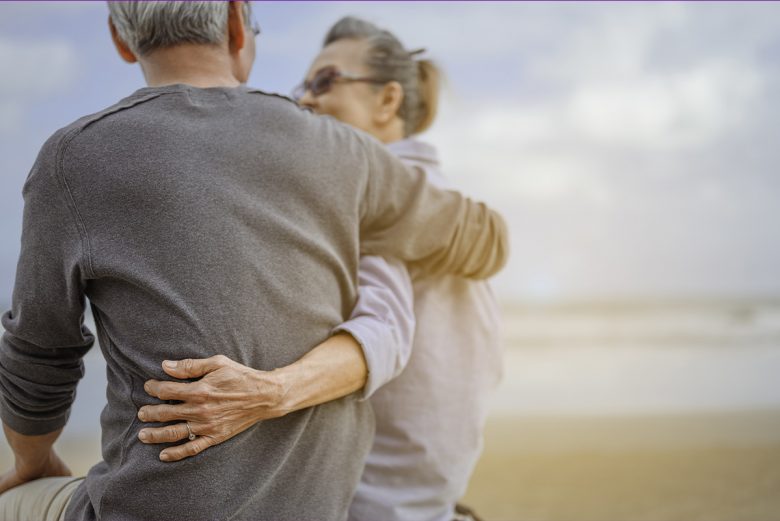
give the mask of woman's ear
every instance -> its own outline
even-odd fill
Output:
[[[379,93],[377,109],[375,113],[375,120],[378,124],[383,125],[388,123],[394,119],[398,115],[403,99],[404,93],[403,88],[398,81],[392,81],[383,85]]]

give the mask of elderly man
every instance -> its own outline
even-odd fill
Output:
[[[427,185],[421,172],[407,170],[375,141],[328,118],[313,116],[287,99],[244,87],[255,55],[248,5],[242,2],[111,3],[111,34],[122,58],[141,65],[148,85],[104,111],[85,117],[55,133],[42,148],[23,189],[25,204],[23,238],[12,309],[3,316],[4,334],[0,351],[0,384],[3,424],[17,463],[0,481],[0,508],[6,519],[127,520],[343,520],[373,434],[371,410],[354,392],[366,381],[366,367],[358,346],[345,335],[330,336],[334,326],[344,321],[355,303],[358,259],[361,253],[394,256],[432,271],[479,277],[491,275],[506,262],[506,233],[500,217],[480,204]],[[147,381],[164,378],[163,360],[206,358],[217,368],[242,367],[231,374],[253,391],[267,421],[249,424],[241,435],[187,460],[140,441],[139,408],[160,403],[144,391]],[[65,424],[83,366],[81,359],[95,340],[83,323],[85,296],[91,303],[108,372],[107,405],[101,417],[103,458],[84,479],[74,479],[51,447]]]

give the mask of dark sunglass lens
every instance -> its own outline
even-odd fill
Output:
[[[328,92],[339,75],[338,71],[335,68],[329,67],[318,72],[312,80],[309,86],[313,95],[317,96]]]
[[[329,91],[332,85],[333,81],[333,77],[329,75],[321,75],[323,76],[318,76],[313,79],[310,85],[311,92],[314,96],[318,96],[325,93]]]

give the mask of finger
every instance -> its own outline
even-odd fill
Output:
[[[173,447],[167,448],[160,453],[160,459],[165,462],[179,461],[183,459],[197,455],[216,443],[211,437],[203,436],[199,436],[195,440]]]
[[[158,405],[150,405],[141,407],[138,412],[138,417],[141,422],[158,422],[162,423],[180,420],[199,420],[203,418],[197,418],[192,407],[185,404],[170,405],[168,404],[162,404]]]
[[[189,436],[189,431],[185,423],[181,423],[177,424],[156,428],[146,428],[139,431],[138,437],[140,441],[147,444],[168,443],[174,442],[185,439]]]
[[[144,385],[144,389],[148,394],[161,400],[173,400],[186,401],[188,397],[192,396],[192,384],[186,383],[161,381],[155,380],[149,380]]]
[[[165,372],[169,375],[180,379],[199,378],[224,366],[231,360],[222,355],[216,355],[211,357],[203,359],[197,359],[167,360],[163,362],[162,367]]]

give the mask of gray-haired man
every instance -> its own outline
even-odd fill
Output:
[[[141,63],[148,85],[106,110],[81,119],[54,134],[43,147],[25,185],[25,222],[12,310],[2,317],[6,331],[0,347],[0,386],[4,427],[17,463],[0,481],[0,504],[6,519],[128,520],[158,519],[343,521],[371,439],[372,419],[368,404],[353,395],[257,424],[232,440],[178,463],[160,461],[158,448],[139,442],[138,408],[155,402],[143,390],[144,381],[162,377],[161,360],[223,355],[245,366],[266,371],[293,365],[348,315],[355,301],[357,264],[360,253],[391,255],[436,271],[484,277],[500,269],[506,258],[506,236],[501,219],[484,206],[428,186],[421,173],[408,171],[376,142],[332,120],[305,113],[288,100],[244,87],[255,54],[246,3],[159,2],[111,4],[112,34],[122,57]],[[85,297],[90,298],[108,371],[108,403],[101,417],[104,459],[82,481],[73,479],[51,447],[65,423],[82,369],[81,358],[93,343],[93,335],[82,325]],[[334,374],[327,366],[321,374],[325,386]]]

